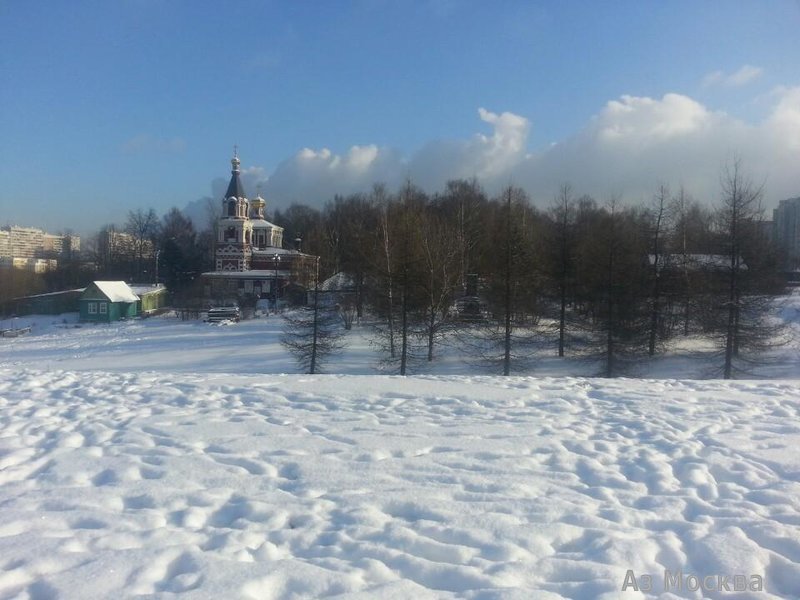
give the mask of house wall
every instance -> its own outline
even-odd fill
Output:
[[[50,294],[20,299],[17,304],[16,314],[58,314],[77,311],[80,292],[76,291],[67,291],[56,294]]]
[[[80,320],[88,322],[110,322],[117,321],[124,318],[134,318],[138,313],[136,303],[125,303],[121,302],[115,303],[110,302],[106,299],[90,299],[81,299],[80,304]],[[103,306],[105,306],[105,311],[103,311]],[[91,309],[94,304],[94,310]]]
[[[155,292],[140,295],[139,313],[142,313],[157,310],[166,306],[167,304],[168,297],[166,290],[153,291]]]

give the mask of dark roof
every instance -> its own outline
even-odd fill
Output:
[[[242,198],[246,197],[243,186],[240,179],[238,169],[232,171],[231,179],[226,192],[225,197],[226,199],[231,197]]]

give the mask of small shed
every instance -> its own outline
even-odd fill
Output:
[[[168,293],[166,287],[162,284],[130,284],[129,287],[133,293],[137,295],[140,299],[138,310],[139,315],[144,316],[156,313],[168,305]]]
[[[82,294],[79,301],[80,320],[92,322],[111,322],[137,316],[139,298],[124,281],[95,281],[86,288]]]

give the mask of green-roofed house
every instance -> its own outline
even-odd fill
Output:
[[[80,320],[88,322],[112,322],[127,318],[137,317],[138,305],[140,299],[124,281],[95,281],[86,288],[82,294],[79,301]]]

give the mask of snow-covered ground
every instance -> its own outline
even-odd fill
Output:
[[[737,598],[800,598],[800,377],[795,344],[778,351],[762,373],[783,378],[746,381],[461,376],[467,369],[452,349],[436,362],[432,374],[404,378],[373,374],[381,368],[360,331],[334,367],[348,375],[280,375],[297,369],[276,341],[276,318],[219,326],[162,318],[111,325],[74,327],[74,317],[18,319],[32,334],[0,341],[0,598],[323,598]],[[677,351],[645,368],[649,374],[692,376],[699,362]],[[534,373],[544,375],[591,367],[540,359]],[[788,304],[781,316],[796,321],[797,307]],[[745,576],[747,591],[735,591],[736,575]],[[761,580],[765,591],[752,591]]]
[[[163,372],[269,373],[276,374],[302,372],[279,342],[284,321],[276,316],[243,321],[236,324],[208,324],[198,320],[182,321],[172,314],[161,317],[108,324],[79,324],[77,312],[58,316],[33,316],[0,320],[0,329],[31,327],[31,333],[15,338],[0,338],[0,367],[28,367],[82,371],[91,370],[122,372],[158,371]],[[678,336],[668,350],[633,367],[631,374],[641,377],[707,379],[721,374],[722,357],[708,340]],[[761,363],[752,367],[752,378],[800,378],[800,292],[799,288],[793,295],[781,299],[775,317],[787,325],[790,342],[775,348]],[[355,327],[346,337],[344,351],[323,364],[323,370],[328,373],[366,375],[397,373],[396,365],[387,365],[371,342],[372,329],[367,324]],[[420,359],[411,361],[409,372],[413,374],[459,375],[468,374],[493,375],[502,373],[501,367],[476,364],[476,359],[459,346],[459,340],[452,336],[437,346],[433,363]],[[550,334],[551,343],[531,351],[527,360],[512,364],[513,374],[540,376],[593,376],[602,370],[598,364],[577,358],[558,359],[556,355],[555,336]]]

